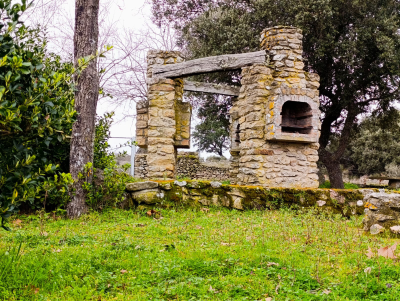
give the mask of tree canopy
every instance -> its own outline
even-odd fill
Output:
[[[306,71],[318,73],[321,77],[320,98],[323,116],[320,143],[320,159],[327,168],[333,187],[343,188],[343,183],[339,163],[349,143],[352,130],[357,121],[358,115],[371,110],[374,103],[373,111],[387,111],[391,102],[399,97],[398,85],[400,72],[400,36],[398,32],[400,25],[400,2],[396,0],[373,0],[369,1],[349,0],[243,0],[232,1],[204,0],[189,1],[181,0],[153,0],[153,16],[158,23],[172,22],[180,34],[180,45],[194,58],[227,53],[239,53],[257,50],[259,46],[259,34],[264,28],[279,25],[297,26],[303,30],[304,54]],[[328,151],[331,136],[339,134],[339,145],[334,152]]]
[[[355,164],[360,174],[385,174],[392,171],[393,167],[397,167],[399,170],[400,163],[400,159],[399,155],[400,151],[400,112],[396,110],[392,110],[381,116],[372,116],[364,120],[355,134],[350,144],[350,157]]]
[[[197,114],[200,119],[200,123],[194,128],[193,137],[196,146],[198,146],[199,150],[218,154],[219,156],[223,156],[223,151],[229,148],[229,118],[228,113],[232,103],[230,97],[220,97],[208,94],[200,107]]]

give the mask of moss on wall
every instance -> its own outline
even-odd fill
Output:
[[[164,197],[149,201],[145,204],[141,203],[143,205],[152,207],[156,206],[165,208],[176,207],[224,206],[240,210],[254,210],[275,209],[285,207],[294,209],[304,207],[315,207],[322,211],[327,211],[340,214],[347,217],[358,214],[364,214],[365,205],[358,202],[364,200],[364,195],[368,192],[379,191],[371,189],[365,190],[361,189],[355,190],[315,189],[275,188],[266,188],[257,186],[217,185],[209,181],[198,181],[185,181],[180,183],[172,181],[156,181],[159,185],[159,191],[163,193]]]

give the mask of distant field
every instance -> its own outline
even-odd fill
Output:
[[[102,214],[94,213],[74,221],[61,219],[55,220],[48,215],[34,216],[16,216],[12,224],[13,232],[0,231],[0,300],[400,300],[400,266],[399,261],[382,257],[369,259],[366,254],[369,246],[374,253],[381,247],[390,246],[399,241],[390,238],[369,236],[360,231],[361,217],[345,220],[338,216],[317,216],[314,211],[295,212],[286,210],[272,211],[251,211],[243,212],[212,208],[201,211],[161,211],[150,217],[145,212],[114,210]]]

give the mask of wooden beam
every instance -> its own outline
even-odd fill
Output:
[[[185,79],[184,84],[184,90],[187,91],[200,92],[218,94],[232,96],[239,96],[240,88],[241,87],[226,85],[228,84],[217,84],[200,82],[186,81]]]
[[[153,71],[153,75],[157,77],[168,78],[186,77],[189,76],[219,71],[234,70],[240,69],[240,68],[254,64],[261,64],[265,63],[267,54],[265,50],[262,51],[239,54],[232,54],[224,55],[202,58],[175,64],[163,65],[155,65]]]

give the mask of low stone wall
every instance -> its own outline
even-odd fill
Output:
[[[168,207],[178,205],[184,205],[192,207],[199,206],[223,206],[240,210],[253,209],[277,208],[282,206],[295,207],[314,207],[348,216],[359,214],[363,214],[366,207],[363,200],[366,195],[379,191],[375,189],[344,190],[320,189],[268,188],[253,186],[224,185],[219,182],[199,181],[147,181],[127,184],[127,192],[131,194],[133,201],[138,205],[163,206]]]
[[[200,162],[198,154],[194,152],[179,153],[177,158],[176,173],[176,177],[184,177],[192,179],[206,179],[222,181],[227,180],[231,180],[230,173],[230,167],[226,168],[210,166],[206,166]]]
[[[359,189],[355,190],[319,189],[271,188],[266,188],[259,186],[224,185],[220,182],[198,181],[148,181],[126,184],[126,190],[130,198],[130,202],[143,207],[162,207],[166,208],[181,207],[221,206],[241,210],[252,210],[276,209],[280,207],[301,208],[313,207],[320,211],[340,214],[347,217],[366,214],[363,220],[364,230],[376,235],[387,230],[400,235],[400,192],[380,189]]]

